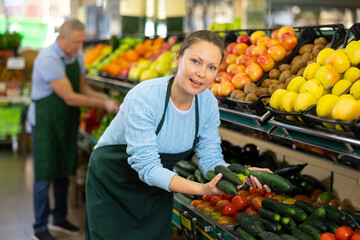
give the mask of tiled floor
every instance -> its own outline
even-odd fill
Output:
[[[33,233],[32,225],[34,221],[33,210],[33,191],[32,193],[34,175],[33,172],[33,160],[30,153],[25,159],[22,159],[18,153],[11,151],[11,146],[0,145],[0,240],[30,240]],[[81,198],[81,194],[77,194],[78,198],[74,192],[75,187],[70,187],[69,208],[68,218],[71,222],[85,230],[85,202]],[[59,240],[84,240],[84,233],[80,236],[76,237],[54,232],[53,235]],[[186,240],[177,230],[170,239],[175,240]],[[73,178],[71,183],[74,183]],[[50,199],[52,200],[51,194]]]

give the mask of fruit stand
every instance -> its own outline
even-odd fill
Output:
[[[230,92],[217,95],[212,88],[212,90],[219,101],[220,118],[222,124],[219,130],[222,139],[236,145],[251,143],[261,147],[262,151],[271,150],[275,152],[277,160],[292,164],[307,164],[304,173],[316,177],[332,192],[336,192],[340,199],[351,203],[356,209],[360,209],[360,139],[356,131],[360,128],[359,119],[349,122],[331,119],[332,123],[345,127],[346,131],[342,131],[338,129],[326,129],[302,120],[306,119],[305,112],[294,112],[293,108],[288,111],[274,109],[269,102],[270,95],[256,96],[257,100],[250,103],[249,99],[232,97]],[[235,229],[236,223],[227,223],[221,224],[191,204],[191,199],[175,193],[174,198],[173,223],[190,239],[245,239]],[[321,31],[319,27],[297,29],[299,38],[297,46],[283,61],[273,65],[273,69],[278,69],[281,64],[288,64],[301,51],[309,51],[299,48],[310,43],[321,36],[325,36],[331,45],[339,47],[345,39],[349,38],[349,33],[354,32],[352,38],[358,38],[356,32],[357,26],[351,30],[346,30],[339,24],[328,32]],[[137,82],[147,79],[147,75],[140,79],[142,70],[133,71],[130,77],[125,77],[120,74],[121,69],[117,69],[119,77],[105,72],[96,74],[92,72],[86,78],[88,83],[97,88],[118,92],[126,92],[135,86]],[[96,138],[83,131],[79,131],[79,146],[89,153],[96,143]],[[260,87],[270,74],[269,69],[256,85]],[[224,38],[227,42],[234,41],[231,30]],[[157,52],[158,56],[172,48],[168,45],[163,51]],[[289,116],[294,117],[300,117],[300,121],[291,121]],[[158,71],[157,76],[166,75],[166,71]],[[221,87],[220,83],[214,82],[213,86]],[[172,39],[170,43],[174,46],[176,41]],[[306,70],[305,64],[301,74]],[[149,64],[143,67],[151,68]],[[157,69],[157,64],[152,68]],[[249,34],[256,31],[248,31]],[[163,48],[157,46],[158,50]],[[220,89],[216,93],[221,93]],[[291,82],[290,78],[287,83]]]

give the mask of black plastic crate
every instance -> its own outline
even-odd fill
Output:
[[[236,110],[243,112],[252,113],[252,114],[261,116],[267,112],[267,109],[264,107],[266,106],[263,102],[262,100],[266,98],[270,98],[270,96],[263,96],[259,97],[256,101],[252,102],[244,101],[231,98],[227,96],[225,97],[220,97],[216,98],[220,101],[221,104],[225,105],[230,108]]]
[[[275,109],[268,105],[265,106],[266,109],[270,111],[275,120],[282,122],[286,124],[298,126],[302,126],[305,127],[309,125],[305,122],[306,120],[303,112],[286,112]]]

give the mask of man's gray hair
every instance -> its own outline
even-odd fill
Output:
[[[60,26],[59,31],[59,33],[60,35],[64,35],[66,38],[70,38],[71,37],[73,32],[76,31],[83,31],[85,30],[85,26],[82,22],[75,18],[72,18],[67,20]]]

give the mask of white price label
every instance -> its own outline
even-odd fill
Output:
[[[25,59],[22,57],[11,57],[7,59],[7,61],[6,65],[7,69],[12,70],[23,70],[25,67]]]

